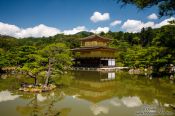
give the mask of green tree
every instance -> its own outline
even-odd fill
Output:
[[[124,5],[127,4],[133,4],[137,6],[138,8],[142,9],[147,7],[158,6],[159,10],[159,15],[162,16],[173,16],[171,15],[175,14],[175,1],[173,0],[143,0],[145,1],[139,0],[116,0],[119,2],[123,3]]]
[[[7,58],[7,56],[5,52],[1,47],[0,50],[0,72],[2,72],[2,68],[9,65]]]
[[[139,35],[140,35],[140,43],[141,43],[143,47],[148,46],[150,46],[153,38],[155,37],[153,36],[155,36],[151,27],[147,27],[149,28],[142,28],[142,29]]]
[[[45,85],[48,85],[49,81],[49,79],[53,73],[51,72],[61,72],[61,73],[65,70],[69,69],[71,65],[71,56],[70,51],[66,45],[62,43],[58,43],[56,44],[52,44],[47,46],[43,49],[40,52],[44,58],[46,58],[48,62],[46,63],[48,64],[47,67],[47,73],[45,83]]]
[[[136,35],[133,39],[133,43],[137,45],[140,43],[140,38],[137,36]]]
[[[175,20],[171,20],[170,22],[169,20],[169,24],[175,24]]]
[[[42,75],[42,72],[46,72],[46,76],[45,83],[43,83],[47,86],[49,82],[49,80],[52,74],[55,74],[52,72],[62,72],[70,67],[71,63],[71,58],[70,51],[66,46],[66,45],[62,43],[57,43],[59,44],[51,44],[42,49],[43,50],[35,51],[35,52],[28,55],[24,54],[21,58],[26,57],[24,65],[20,68],[18,68],[30,77],[35,79],[35,85],[39,84],[38,83],[38,78],[41,73]],[[27,51],[28,53],[28,50]]]
[[[174,57],[175,51],[175,26],[173,25],[169,25],[161,27],[159,31],[157,32],[156,36],[153,41],[153,43],[159,50],[159,56],[158,54],[154,64],[158,71],[160,67],[170,64],[175,64],[175,55]]]
[[[42,71],[46,70],[46,67],[47,59],[43,58],[41,55],[35,54],[29,54],[27,57],[28,60],[24,64],[21,68],[18,69],[23,72],[30,77],[34,79],[34,84],[37,85],[38,85],[38,76]]]
[[[17,65],[19,66],[23,66],[24,64],[24,62],[25,64],[27,60],[27,56],[30,54],[35,54],[36,50],[37,51],[36,47],[32,46],[22,46],[17,49],[16,57]]]

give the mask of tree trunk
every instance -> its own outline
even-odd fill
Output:
[[[47,87],[48,84],[51,72],[51,62],[49,57],[48,62],[49,62],[48,67],[47,76],[46,77],[45,84]]]
[[[35,83],[35,85],[38,85],[38,80],[36,76],[34,77]]]
[[[39,114],[39,110],[37,110],[39,107],[38,103],[38,99],[36,98],[38,98],[38,94],[36,92],[35,94],[35,98],[33,100],[33,105],[32,103],[33,109],[34,107],[32,114],[34,115],[32,116],[37,116]]]
[[[34,84],[37,85],[38,85],[38,80],[36,75],[39,75],[37,74],[33,75],[29,72],[28,71],[27,75],[34,79]]]
[[[153,76],[155,77],[159,77],[160,75],[160,74],[159,70],[161,66],[157,65],[156,64],[153,68]]]

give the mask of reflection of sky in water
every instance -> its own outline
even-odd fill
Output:
[[[37,95],[37,100],[41,102],[45,101],[47,98],[48,97],[43,96],[40,94]]]
[[[14,100],[20,96],[18,95],[12,95],[12,93],[10,91],[6,90],[5,91],[1,91],[0,94],[0,102],[12,100]]]
[[[131,97],[130,96],[128,97],[124,97],[120,99],[116,97],[106,101],[107,100],[103,101],[99,102],[100,103],[90,105],[90,109],[94,115],[108,114],[111,107],[111,106],[118,107],[126,106],[128,108],[138,107],[142,106],[142,103],[139,97],[135,96]]]
[[[111,105],[116,106],[121,106],[121,105],[120,101],[114,99],[110,101]]]
[[[44,110],[51,106],[49,105],[53,102],[53,110],[63,112],[62,109],[66,109],[66,108],[70,109],[67,114],[70,116],[77,116],[81,115],[86,116],[100,116],[104,115],[109,116],[135,116],[136,112],[140,112],[144,111],[144,108],[149,108],[149,113],[153,113],[160,110],[161,106],[170,109],[172,104],[174,104],[171,94],[172,90],[167,88],[167,85],[174,89],[174,85],[172,86],[167,83],[160,84],[155,86],[154,85],[158,81],[153,79],[152,81],[144,79],[136,78],[132,79],[128,76],[127,78],[123,77],[123,78],[118,75],[114,72],[103,73],[95,72],[89,73],[91,72],[78,72],[75,76],[76,76],[75,82],[74,84],[74,80],[71,86],[67,88],[62,88],[52,92],[46,93],[37,93],[37,96],[30,95],[28,96],[25,92],[23,97],[19,97],[19,95],[14,95],[12,91],[11,92],[6,90],[0,92],[0,104],[1,106],[0,111],[0,115],[5,116],[17,116],[19,115],[15,108],[19,106],[24,107],[28,110],[28,105],[33,100],[35,100],[38,106],[42,106],[46,107],[40,112],[44,113]],[[144,96],[148,93],[152,93],[154,95]],[[24,111],[28,115],[33,111],[26,112],[24,108]],[[15,100],[12,102],[4,102],[2,101]],[[154,90],[159,90],[159,93],[155,93]],[[153,85],[147,88],[148,84]],[[161,90],[158,88],[163,88]],[[22,95],[24,93],[19,93]],[[33,109],[32,104],[30,104]],[[114,79],[117,78],[117,80]],[[36,100],[37,97],[37,101]]]
[[[78,99],[79,96],[80,98],[80,95],[78,94],[76,94],[71,97],[74,99]]]
[[[118,107],[122,105],[123,105],[129,108],[136,107],[138,107],[142,105],[142,103],[139,97],[135,96],[131,97],[130,96],[128,97],[124,97],[120,99],[118,98],[114,98],[110,100],[110,104],[114,106]]]
[[[90,108],[94,115],[98,115],[102,113],[107,114],[108,114],[109,110],[109,108],[105,106],[95,105],[97,104],[90,106]]]
[[[142,105],[142,103],[139,97],[135,96],[133,97],[123,97],[121,100],[125,106],[130,107],[137,107]]]
[[[55,94],[56,93],[52,92],[48,95],[50,96],[44,96],[40,93],[41,94],[37,94],[37,100],[40,102],[42,102],[48,99],[53,98],[54,98]]]

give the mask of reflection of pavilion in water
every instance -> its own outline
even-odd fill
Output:
[[[91,101],[96,102],[112,97],[112,91],[116,88],[114,87],[116,82],[115,80],[114,82],[115,76],[115,72],[104,72],[106,73],[98,72],[90,72],[90,73],[86,71],[81,71],[83,72],[74,73],[75,78],[74,83],[72,86],[72,89],[74,89],[78,91],[78,94],[80,94],[80,98],[86,99]]]

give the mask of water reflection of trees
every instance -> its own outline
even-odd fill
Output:
[[[29,102],[26,105],[22,106],[17,106],[16,109],[21,115],[39,116],[54,116],[67,115],[71,110],[70,108],[66,108],[60,109],[56,108],[56,103],[62,99],[64,98],[58,94],[54,94],[57,92],[53,92],[49,93],[41,94],[35,93],[37,94],[32,94],[24,96],[22,97],[25,98],[25,96],[28,100],[30,96],[31,97]]]
[[[175,89],[175,85],[169,83],[167,79],[165,78],[158,78],[150,80],[151,79],[140,76],[136,75],[136,76],[127,77],[123,77],[122,74],[119,76],[118,76],[116,84],[115,95],[120,97],[127,96],[139,96],[143,103],[145,103],[149,104],[153,102],[156,98],[160,103],[169,103],[173,104],[175,103],[173,95]],[[122,89],[122,91],[119,90]]]
[[[170,80],[169,80],[165,78],[159,78],[151,79],[144,76],[134,75],[130,75],[125,72],[120,72],[116,73],[116,77],[115,81],[109,81],[101,82],[100,80],[101,78],[105,78],[104,74],[98,73],[92,72],[94,73],[87,74],[90,72],[76,72],[78,73],[73,75],[77,76],[74,78],[76,78],[71,86],[72,91],[76,92],[73,94],[80,94],[82,99],[83,98],[93,102],[99,102],[103,100],[112,98],[113,97],[117,97],[121,99],[125,97],[132,96],[138,96],[141,100],[142,103],[148,104],[152,104],[155,100],[155,99],[162,104],[167,104],[165,103],[171,104],[175,104],[174,98],[175,96],[175,85],[170,83]]]
[[[59,88],[59,90],[54,91],[54,95],[50,93],[36,94],[19,93],[15,91],[15,86],[19,85],[22,80],[13,78],[5,79],[0,79],[0,90],[5,90],[7,89],[18,95],[22,95],[21,98],[28,102],[27,104],[16,107],[16,110],[22,115],[30,115],[34,116],[39,115],[60,115],[67,114],[73,109],[65,107],[61,109],[57,105],[58,102],[63,99],[65,95],[79,98],[86,101],[91,104],[97,106],[89,108],[97,110],[99,111],[93,113],[97,114],[100,112],[107,113],[102,111],[103,110],[108,111],[102,107],[96,107],[101,103],[105,101],[109,100],[109,102],[115,106],[125,105],[126,107],[137,106],[137,107],[143,104],[157,104],[161,106],[168,104],[175,104],[174,98],[175,96],[175,85],[169,80],[165,78],[161,78],[151,79],[143,76],[135,75],[130,75],[126,73],[118,72],[117,71],[115,80],[101,81],[101,79],[105,79],[107,75],[103,73],[93,73],[85,72],[81,73],[77,72],[77,74],[73,73],[64,76],[71,76],[71,80],[72,81],[68,80],[64,82],[68,83],[66,88]],[[64,95],[59,91],[63,91],[65,93]],[[66,106],[70,106],[67,103]]]
[[[20,95],[13,95],[10,91],[6,90],[2,90],[4,91],[0,91],[0,102],[11,101],[9,100],[14,100],[20,97]]]
[[[33,80],[29,78],[25,79],[27,78],[23,78],[24,76],[25,75],[17,74],[4,74],[0,75],[0,90],[6,90],[15,91],[19,89],[20,85],[22,82],[26,82],[31,83]]]

